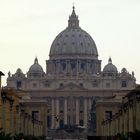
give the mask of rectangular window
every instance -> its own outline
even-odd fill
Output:
[[[70,116],[68,114],[68,125],[70,125]]]
[[[64,110],[64,99],[62,98],[60,98],[59,103],[60,110]]]
[[[105,111],[105,120],[113,118],[112,117],[112,111]]]
[[[122,81],[122,87],[127,87],[127,82],[126,81]]]
[[[47,127],[50,128],[51,128],[51,116],[47,116]]]
[[[110,88],[110,83],[106,83],[106,87],[109,88]]]
[[[79,124],[80,126],[84,126],[84,121],[82,120],[80,120]]]
[[[36,88],[37,87],[37,83],[33,83],[33,88]]]
[[[93,83],[93,87],[98,87],[98,83],[97,80],[94,80]]]
[[[80,110],[83,110],[84,106],[84,99],[82,98],[80,98],[79,103]]]
[[[32,111],[32,118],[38,120],[39,118],[39,111]]]
[[[21,88],[22,84],[22,82],[21,81],[17,81],[16,83],[16,87],[19,88]]]

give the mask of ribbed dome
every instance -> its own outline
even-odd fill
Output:
[[[35,72],[42,73],[43,71],[43,67],[42,69],[41,65],[38,64],[38,60],[39,59],[35,58],[34,63],[29,69],[29,73],[34,73]]]
[[[108,63],[104,68],[103,71],[103,73],[117,73],[118,71],[115,65],[112,64],[112,62],[111,58],[109,58]]]
[[[54,41],[53,42],[50,51],[50,57],[67,56],[87,56],[98,57],[98,54],[96,46],[94,41],[90,35],[85,31],[83,30],[79,27],[79,23],[78,16],[76,16],[75,11],[73,6],[73,10],[71,16],[69,17],[68,26],[65,30],[58,34]]]

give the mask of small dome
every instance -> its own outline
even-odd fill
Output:
[[[17,73],[23,73],[21,69],[19,67],[16,72]]]
[[[42,73],[43,71],[43,67],[42,69],[41,65],[38,64],[38,60],[39,59],[35,58],[34,63],[29,69],[29,73]]]
[[[25,77],[25,75],[20,68],[18,68],[15,74],[16,77]],[[10,78],[10,71],[8,75],[9,75]]]
[[[123,73],[127,73],[127,69],[126,68],[122,68],[121,72]]]
[[[116,66],[112,64],[112,62],[111,58],[109,58],[108,63],[104,68],[103,71],[103,73],[117,73],[118,71]]]

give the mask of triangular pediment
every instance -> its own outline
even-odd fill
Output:
[[[83,87],[84,86],[77,85],[73,83],[68,83],[70,84],[67,84],[56,89],[58,91],[85,91],[88,90]]]

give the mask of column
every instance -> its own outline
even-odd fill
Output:
[[[137,98],[136,105],[136,129],[139,130],[140,128],[140,100],[138,99]]]
[[[87,102],[88,101],[87,105],[88,103],[88,108],[87,106],[88,110],[88,122],[90,119],[91,121],[91,112],[92,100],[91,98],[88,98]],[[90,124],[89,125],[89,121],[88,124],[88,128]]]
[[[22,112],[20,117],[21,125],[21,131],[19,132],[24,133],[23,128],[24,130],[23,126],[24,125],[23,122],[24,117]]]
[[[133,108],[130,102],[129,104],[129,110],[128,108],[129,116],[128,114],[129,118],[129,123],[128,121],[129,124],[128,132],[129,130],[129,132],[133,132]]]
[[[67,125],[67,98],[65,98],[64,103],[64,124]]]
[[[84,125],[87,129],[87,99],[84,99]]]
[[[80,75],[81,73],[81,60],[79,60],[78,63],[78,69]]]
[[[32,118],[30,114],[29,119],[29,135],[32,135]]]
[[[113,120],[111,120],[110,125],[110,136],[113,136]]]
[[[89,107],[88,106],[90,112],[92,104],[92,99],[90,97],[88,101],[88,105]]]
[[[124,131],[123,129],[125,135],[127,131],[127,122],[128,124],[127,119],[127,108],[124,108],[123,115],[123,120],[124,118],[123,122],[124,126]]]
[[[59,117],[59,98],[56,98],[56,116],[58,116],[58,119]],[[55,119],[56,123],[56,128],[60,127],[59,126],[59,119],[58,120],[57,122]]]
[[[123,131],[123,119],[122,110],[120,110],[119,113],[119,133],[122,133]]]
[[[52,110],[51,108],[52,112],[51,116],[52,114],[51,118],[52,118],[51,128],[54,129],[55,124],[54,126],[55,121],[54,118],[55,120],[54,107],[54,98],[52,98],[51,106]]]
[[[115,127],[116,126],[115,134],[118,134],[119,132],[118,128],[119,120],[118,122],[119,116],[118,118],[118,113],[116,113],[116,120],[115,118],[116,122],[114,123],[116,123]]]
[[[80,99],[76,98],[76,125],[79,125],[79,100]]]
[[[25,130],[24,131],[25,135],[28,135],[28,113],[25,113],[25,122],[24,120],[25,126]]]
[[[67,74],[70,74],[70,60],[67,60],[67,68],[66,66],[67,70]]]
[[[14,119],[13,112],[13,108],[11,108],[10,111],[10,133],[13,134],[14,132],[14,125],[13,127],[14,123]]]
[[[59,74],[61,70],[60,65],[60,59],[58,62],[58,74]]]
[[[115,134],[115,119],[113,115],[112,119],[112,123],[111,121],[112,125],[112,136],[116,135]]]
[[[20,120],[19,115],[19,111],[17,111],[16,114],[16,132],[18,135],[19,132],[19,128],[20,124],[19,120],[20,122],[19,118]]]
[[[111,136],[111,119],[109,119],[109,136]]]
[[[6,100],[4,100],[2,106],[2,127],[4,132],[6,132]]]

